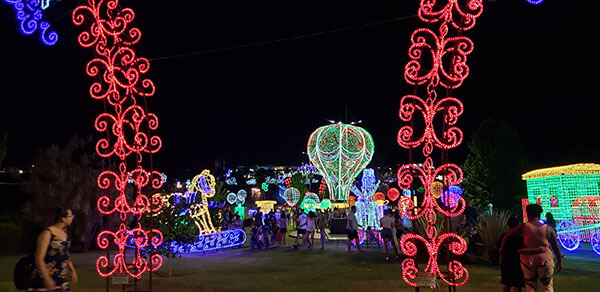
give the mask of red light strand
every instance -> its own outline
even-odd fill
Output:
[[[420,28],[415,30],[411,36],[411,45],[408,52],[410,59],[406,64],[404,78],[409,85],[426,86],[427,98],[422,98],[416,95],[405,95],[400,102],[399,116],[402,121],[410,123],[399,130],[397,140],[400,146],[407,149],[422,147],[424,162],[421,166],[411,164],[405,165],[398,169],[397,177],[399,188],[406,190],[414,189],[419,182],[425,189],[420,206],[413,197],[401,196],[398,204],[406,218],[414,220],[424,216],[427,222],[425,236],[413,233],[404,234],[399,244],[403,252],[409,257],[402,262],[403,278],[410,286],[418,287],[415,282],[419,269],[414,258],[418,251],[418,242],[422,243],[427,249],[430,258],[424,272],[436,274],[449,285],[458,286],[465,284],[468,279],[468,272],[460,262],[449,259],[446,272],[440,271],[438,264],[438,253],[441,247],[446,248],[451,254],[460,255],[466,253],[467,245],[463,238],[452,232],[439,234],[435,226],[438,212],[448,217],[459,216],[465,210],[465,201],[460,197],[456,198],[457,203],[447,206],[431,192],[431,185],[440,179],[445,188],[459,184],[463,178],[463,173],[458,165],[447,163],[435,168],[431,155],[435,148],[446,150],[452,149],[460,145],[463,139],[463,132],[455,126],[464,109],[462,103],[456,98],[448,96],[438,100],[436,88],[440,86],[449,90],[458,88],[469,74],[467,59],[474,46],[470,39],[459,34],[474,27],[476,20],[483,12],[483,0],[469,0],[461,7],[458,0],[448,0],[443,3],[433,0],[421,0],[418,17],[432,28]],[[422,133],[417,133],[412,125],[421,118],[424,124]],[[436,119],[444,123],[440,132],[436,127]],[[448,36],[451,31],[456,33],[455,37]]]
[[[102,194],[97,202],[98,211],[105,216],[118,212],[122,221],[117,231],[104,230],[98,235],[97,242],[100,249],[109,249],[113,242],[118,248],[118,253],[111,260],[106,256],[98,257],[96,266],[98,273],[103,277],[109,277],[116,272],[125,273],[139,279],[145,271],[156,271],[162,264],[162,257],[158,254],[151,254],[149,261],[141,254],[141,250],[147,247],[157,248],[163,241],[163,234],[156,229],[144,230],[140,224],[132,229],[127,229],[125,223],[129,214],[139,220],[144,212],[158,212],[162,207],[161,194],[155,194],[150,197],[142,191],[150,188],[158,191],[162,185],[162,175],[156,171],[148,171],[143,168],[143,156],[155,153],[161,148],[162,144],[160,137],[149,134],[158,128],[158,118],[137,104],[137,99],[153,96],[155,92],[155,86],[152,80],[144,77],[150,66],[149,59],[138,57],[133,47],[141,39],[141,30],[129,26],[135,17],[133,10],[128,8],[119,8],[119,0],[88,0],[88,4],[79,6],[73,11],[72,19],[75,26],[85,26],[85,30],[79,34],[78,39],[80,45],[85,48],[93,48],[96,55],[86,66],[87,76],[100,78],[90,86],[89,93],[93,99],[106,101],[112,108],[96,117],[95,126],[97,131],[107,134],[107,138],[98,139],[96,150],[101,157],[108,158],[115,156],[120,160],[117,171],[105,170],[98,175],[97,184],[100,189],[108,193],[113,188],[119,193],[114,199],[108,194]],[[134,256],[128,264],[126,260],[126,243],[133,241],[135,245]],[[126,194],[127,184],[133,184],[136,191],[134,201],[130,202]],[[128,169],[128,162],[137,166]]]

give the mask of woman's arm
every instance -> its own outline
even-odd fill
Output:
[[[45,258],[50,241],[51,234],[49,230],[44,230],[38,237],[36,246],[35,257],[35,264],[38,271],[41,275],[44,283],[45,288],[48,290],[53,290],[55,286],[55,282],[50,276],[48,271],[46,268]]]
[[[71,271],[71,274],[72,284],[76,284],[78,281],[78,277],[75,269],[73,265],[71,260],[69,260],[68,263],[69,267]]]
[[[563,267],[562,266],[562,259],[563,255],[561,251],[560,246],[558,243],[557,234],[554,228],[548,228],[549,237],[549,243],[551,244],[552,248],[553,249],[557,259],[556,267],[558,271],[561,271]]]
[[[523,233],[522,232],[523,225],[526,223],[523,223],[508,231],[504,237],[502,241],[502,243],[499,250],[501,254],[505,244],[506,244],[507,240],[513,236]]]

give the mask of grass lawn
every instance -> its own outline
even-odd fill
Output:
[[[320,251],[320,243],[316,242],[316,249],[310,251],[305,248],[296,251],[289,248],[275,248],[259,251],[246,247],[202,254],[188,254],[172,260],[173,277],[166,277],[167,266],[166,259],[162,268],[153,275],[153,291],[181,292],[186,291],[330,291],[414,291],[401,278],[401,263],[394,260],[386,262],[381,248],[365,248],[366,252],[361,254],[354,252],[347,255],[345,242],[329,242],[324,251]],[[568,254],[564,261],[565,270],[555,276],[555,291],[600,291],[600,257],[593,255],[590,251],[576,254]],[[72,258],[79,275],[79,283],[72,286],[73,291],[105,291],[106,280],[96,275],[95,262],[101,252],[73,253]],[[457,291],[501,291],[499,267],[482,264],[465,264],[471,275],[466,286],[458,287]],[[6,292],[15,291],[12,281],[12,268],[20,256],[1,256],[0,261],[0,291]],[[138,287],[147,289],[148,282],[146,273]],[[111,285],[110,291],[121,291],[121,286]],[[447,286],[443,285],[439,291],[448,291]]]

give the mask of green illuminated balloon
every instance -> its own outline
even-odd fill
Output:
[[[372,158],[374,151],[374,144],[371,135],[365,130],[357,126],[338,123],[321,127],[314,131],[309,138],[307,148],[310,161],[323,175],[328,185],[331,200],[346,200],[350,190],[350,186],[363,169],[368,165]]]

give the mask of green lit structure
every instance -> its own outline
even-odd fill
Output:
[[[574,252],[579,246],[581,241],[590,242],[595,252],[600,254],[600,165],[589,163],[576,164],[535,170],[522,174],[522,179],[527,181],[528,202],[540,204],[544,211],[543,215],[550,211],[557,223],[559,240],[564,248]]]

